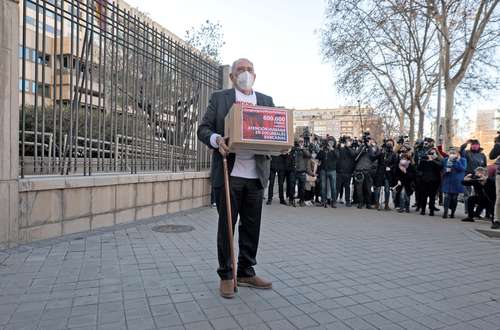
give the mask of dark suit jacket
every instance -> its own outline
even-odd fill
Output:
[[[224,122],[226,115],[236,99],[236,94],[233,88],[214,92],[211,96],[207,110],[197,131],[197,135],[199,139],[210,148],[214,149],[210,143],[210,138],[212,134],[217,133],[224,137]],[[214,150],[212,157],[211,175],[212,179],[212,184],[214,188],[222,187],[224,183],[222,157],[218,150]],[[264,155],[255,155],[257,171],[258,176],[263,188],[267,186],[269,177],[270,165],[270,156]],[[257,105],[275,107],[272,98],[266,95],[256,92]],[[228,169],[230,174],[234,165],[235,159],[235,153],[228,154]]]

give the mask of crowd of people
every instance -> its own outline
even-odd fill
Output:
[[[272,156],[268,190],[267,205],[272,204],[276,177],[278,181],[279,203],[293,207],[316,206],[337,208],[338,204],[378,210],[391,210],[393,206],[398,212],[409,213],[413,206],[419,214],[433,216],[441,210],[437,207],[442,205],[442,218],[455,218],[459,197],[463,197],[465,216],[462,221],[472,222],[479,217],[491,220],[493,229],[500,229],[500,219],[495,220],[496,189],[495,180],[497,166],[500,174],[500,134],[495,141],[495,146],[488,156],[493,160],[499,159],[496,164],[488,166],[487,158],[478,140],[471,139],[458,148],[451,147],[446,151],[431,138],[419,139],[412,146],[407,136],[403,136],[396,139],[387,138],[379,143],[367,132],[360,138],[341,137],[337,140],[331,136],[321,139],[316,137],[309,143],[300,137],[290,151],[277,156]]]

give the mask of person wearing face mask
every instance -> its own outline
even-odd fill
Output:
[[[475,139],[470,139],[460,146],[460,155],[467,160],[466,175],[475,173],[476,168],[481,167],[487,167],[487,160],[486,156],[483,152],[483,149],[481,148],[479,140]],[[472,192],[472,186],[466,186],[464,193],[464,202],[465,212],[468,213],[468,199]],[[467,145],[470,145],[470,147],[467,151]]]
[[[448,218],[448,213],[450,210],[450,218],[454,218],[458,202],[458,194],[464,192],[464,187],[462,184],[467,166],[467,160],[460,156],[459,152],[454,148],[450,148],[448,155],[442,162],[443,171],[442,180],[442,190],[444,194],[444,209],[442,217],[445,219]]]
[[[365,205],[367,209],[372,209],[371,203],[372,201],[372,191],[371,191],[373,183],[372,177],[377,166],[376,162],[378,157],[379,151],[375,141],[366,132],[363,137],[363,144],[355,151],[355,158],[356,164],[354,170],[354,176],[356,196],[356,201],[358,204],[358,208],[361,208]]]
[[[310,153],[305,146],[304,142],[304,138],[300,137],[296,142],[290,153],[293,160],[293,167],[291,182],[290,187],[291,191],[295,192],[297,186],[297,190],[299,199],[299,206],[304,207],[305,205],[305,198],[304,194],[305,190],[306,177],[308,161],[311,157]],[[294,195],[290,200],[289,204],[294,207],[296,206]]]
[[[399,208],[398,212],[402,213],[403,212],[410,213],[410,200],[414,190],[415,178],[416,171],[415,167],[412,163],[412,156],[408,153],[403,153],[400,157],[399,163],[396,169],[395,177],[396,185],[396,191],[400,194]]]
[[[337,205],[336,200],[337,193],[336,188],[336,176],[337,164],[339,157],[339,152],[336,147],[336,143],[335,138],[331,137],[331,138],[327,140],[322,149],[318,155],[318,159],[320,163],[320,172],[321,192],[321,196],[322,206],[328,207],[327,200],[327,186],[329,183],[331,195],[331,207],[336,209]]]
[[[472,186],[474,189],[474,195],[469,196],[467,216],[461,220],[467,222],[474,222],[474,217],[479,217],[482,210],[486,209],[488,214],[492,214],[495,203],[495,183],[494,179],[488,177],[486,168],[478,167],[474,174],[467,174],[462,182],[463,186]]]
[[[304,187],[304,202],[306,206],[312,206],[314,200],[315,194],[315,190],[317,179],[318,162],[316,153],[309,153],[309,155],[304,155],[307,163],[306,170],[306,181]]]
[[[355,163],[355,151],[352,147],[352,138],[344,136],[340,138],[338,152],[338,159],[336,169],[336,188],[337,196],[334,196],[335,200],[338,200],[338,196],[343,193],[346,207],[351,207],[351,179],[353,174]]]
[[[429,211],[429,215],[434,217],[436,195],[438,191],[441,181],[442,159],[435,148],[428,150],[426,158],[421,159],[417,167],[417,171],[420,175],[419,180],[415,182],[417,185],[421,185],[421,194],[418,207],[421,215],[425,215],[427,202],[428,199]]]
[[[224,120],[231,107],[235,103],[266,106],[274,107],[272,97],[253,91],[253,84],[256,76],[252,62],[244,58],[240,58],[233,63],[230,75],[234,88],[214,92],[211,96],[207,110],[197,131],[198,139],[214,150],[212,157],[211,177],[219,216],[217,236],[217,249],[219,266],[217,272],[221,280],[219,290],[222,297],[227,298],[234,297],[233,279],[228,237],[227,218],[224,186],[223,157],[227,157],[232,211],[233,231],[239,217],[239,250],[237,276],[237,285],[266,289],[272,288],[272,283],[256,275],[254,268],[256,261],[260,230],[264,189],[268,184],[270,164],[270,157],[266,155],[255,155],[249,152],[230,153],[224,137]]]
[[[385,139],[380,153],[378,159],[378,165],[374,180],[374,193],[375,207],[379,210],[381,209],[380,202],[380,197],[382,186],[384,189],[384,210],[390,210],[389,204],[390,198],[390,189],[394,184],[394,177],[397,165],[398,165],[398,158],[393,149],[394,145],[394,140],[390,139]]]

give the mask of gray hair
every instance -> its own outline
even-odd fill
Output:
[[[236,60],[235,60],[232,65],[231,68],[231,73],[234,73],[234,71],[237,65],[240,61],[245,61],[249,62],[252,66],[253,68],[254,66],[253,61],[252,63],[249,59],[245,58],[240,58]]]

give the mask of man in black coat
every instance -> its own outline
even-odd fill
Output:
[[[270,157],[266,155],[256,155],[247,152],[229,153],[229,149],[223,136],[225,118],[231,107],[236,102],[246,104],[269,106],[274,106],[272,98],[263,94],[256,92],[252,89],[255,76],[253,64],[247,59],[241,59],[234,61],[230,75],[230,78],[235,88],[214,92],[211,96],[207,110],[197,131],[198,138],[209,147],[213,149],[211,176],[214,189],[219,217],[218,222],[217,245],[219,267],[217,271],[220,278],[220,294],[225,298],[232,298],[234,293],[227,227],[227,216],[224,189],[223,156],[227,156],[229,168],[233,231],[239,215],[241,221],[238,227],[239,233],[239,251],[237,275],[238,285],[268,289],[272,287],[272,283],[255,275],[254,267],[256,260],[260,231],[263,196],[264,189],[268,184],[270,165]]]
[[[340,145],[338,152],[339,155],[337,163],[337,196],[335,196],[335,201],[342,192],[344,193],[345,204],[347,208],[351,206],[351,180],[354,169],[355,163],[355,151],[352,147],[352,140],[347,137],[342,137],[340,140]]]
[[[493,214],[493,210],[495,205],[496,196],[495,189],[495,182],[493,178],[488,177],[486,168],[481,167],[477,167],[474,173],[467,174],[462,182],[463,186],[474,187],[474,195],[469,197],[467,216],[461,221],[470,222],[474,222],[474,217],[480,217],[479,211],[486,209],[488,214]],[[477,206],[476,213],[475,211],[476,205]]]
[[[278,156],[272,156],[271,161],[269,183],[268,190],[268,194],[267,205],[271,205],[272,203],[274,188],[275,178],[277,174],[278,177],[278,184],[279,196],[280,204],[287,205],[284,194],[284,182],[286,177],[287,159],[287,155],[288,154],[284,153]]]

